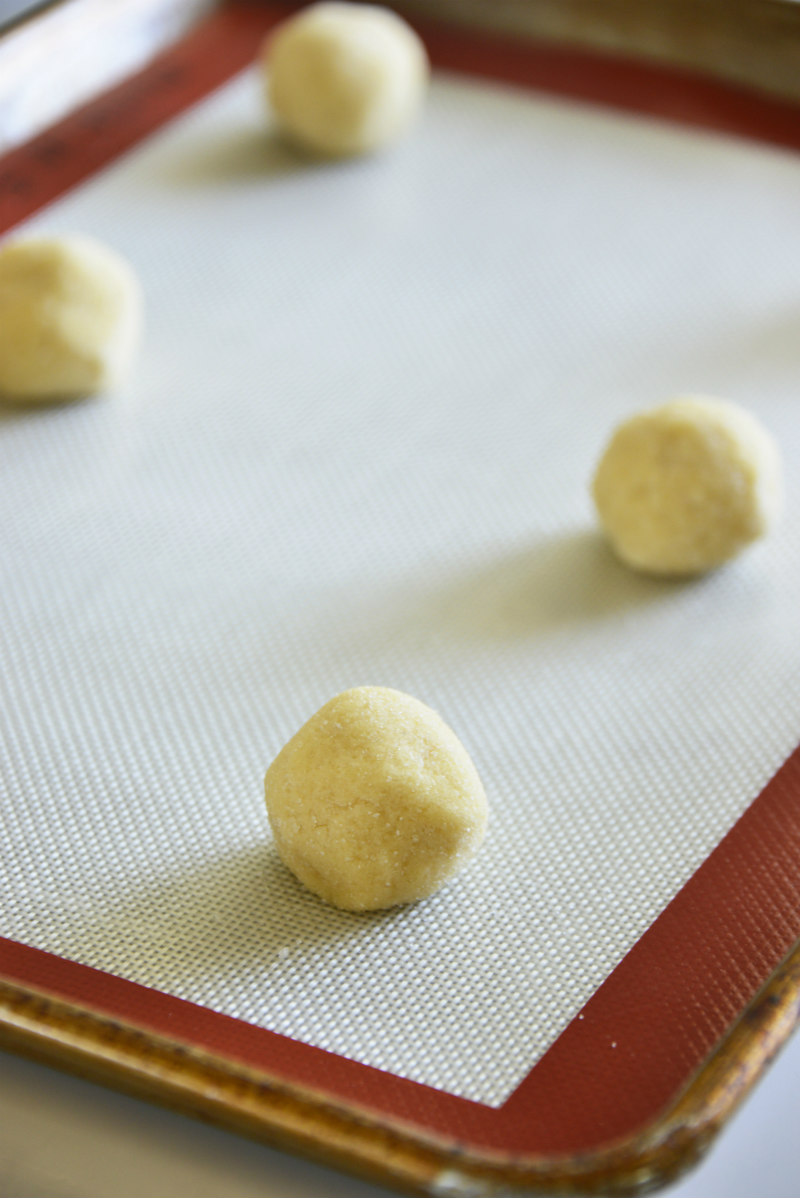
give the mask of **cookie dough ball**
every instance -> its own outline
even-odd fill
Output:
[[[266,73],[268,99],[286,134],[303,148],[324,156],[347,156],[365,154],[387,145],[405,133],[419,113],[425,96],[428,77],[428,60],[421,40],[404,20],[386,8],[352,3],[326,2],[312,5],[284,23],[265,45],[262,62]]]
[[[6,243],[0,250],[0,395],[7,400],[32,403],[75,399],[105,390],[121,381],[129,367],[139,335],[141,315],[140,287],[131,266],[115,252],[87,236],[29,238]]]
[[[361,687],[340,693],[323,706],[282,749],[265,775],[266,807],[281,859],[307,888],[339,908],[370,911],[416,900],[434,893],[474,855],[483,840],[487,821],[487,801],[473,763],[454,733],[433,710],[410,696],[389,688]]]
[[[615,431],[600,462],[593,481],[593,493],[599,518],[617,555],[629,566],[657,575],[689,575],[707,571],[727,561],[766,533],[780,510],[781,470],[779,451],[772,437],[752,415],[731,402],[701,397],[683,397],[631,417]]]

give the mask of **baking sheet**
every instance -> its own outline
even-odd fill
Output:
[[[145,281],[150,323],[138,373],[125,394],[77,408],[5,416],[2,424],[5,670],[9,732],[3,776],[10,866],[0,881],[5,935],[486,1105],[499,1106],[753,799],[799,740],[795,595],[799,564],[790,524],[797,491],[790,472],[787,518],[771,540],[714,577],[685,585],[636,578],[614,564],[595,534],[585,486],[610,425],[634,408],[687,389],[726,394],[760,414],[795,460],[798,285],[792,270],[800,173],[790,154],[442,75],[421,131],[397,152],[367,163],[315,166],[285,151],[264,129],[256,80],[248,73],[28,226],[92,232],[127,252]],[[470,747],[492,802],[491,837],[476,864],[434,900],[375,917],[333,912],[296,886],[272,853],[259,787],[266,764],[299,723],[336,690],[366,682],[400,686],[437,707]]]

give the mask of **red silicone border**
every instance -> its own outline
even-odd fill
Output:
[[[800,936],[800,754],[797,750],[681,891],[647,931],[501,1108],[495,1109],[446,1094],[96,970],[11,941],[0,939],[0,967],[6,976],[122,1020],[198,1046],[381,1115],[412,1125],[441,1139],[512,1156],[554,1156],[584,1152],[625,1139],[654,1120],[668,1106]]]
[[[799,748],[503,1106],[496,1110],[394,1076],[99,971],[0,938],[0,969],[6,976],[130,1023],[204,1048],[384,1116],[410,1124],[440,1139],[511,1156],[553,1156],[583,1152],[625,1139],[654,1120],[668,1106],[800,936],[800,752]],[[5,231],[100,168],[251,61],[261,37],[291,6],[235,4],[218,12],[145,71],[0,161],[0,231]],[[800,149],[800,120],[795,106],[681,72],[558,47],[542,46],[441,27],[424,31],[436,65]]]
[[[236,0],[209,17],[151,65],[0,160],[0,235],[6,232],[122,153],[246,66],[253,59],[262,38],[277,22],[301,5],[294,3],[252,3]],[[552,44],[540,44],[429,22],[422,29],[434,66],[562,96],[800,150],[800,108],[794,103],[678,69]]]

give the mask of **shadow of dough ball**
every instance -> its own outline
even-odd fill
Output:
[[[598,465],[592,488],[599,519],[616,553],[628,566],[652,574],[681,576],[702,573],[728,561],[769,530],[780,509],[781,467],[779,451],[772,437],[751,414],[731,402],[701,397],[682,397],[634,416],[617,427]]]
[[[434,893],[474,855],[484,838],[487,820],[487,800],[472,761],[454,733],[432,709],[410,696],[389,688],[359,687],[332,697],[286,744],[267,771],[265,782],[266,805],[278,852],[286,865],[307,888],[337,907],[352,910],[375,910],[413,901]]]
[[[133,269],[120,255],[90,237],[78,236],[33,238],[9,242],[0,251],[0,395],[14,402],[32,403],[74,399],[101,392],[121,382],[129,368],[139,338],[142,308],[140,287]]]
[[[285,134],[298,145],[319,155],[335,157],[361,155],[382,148],[403,135],[416,119],[424,101],[429,73],[427,56],[421,40],[402,18],[382,7],[349,3],[326,2],[312,5],[283,23],[265,45],[262,56],[269,102]]]

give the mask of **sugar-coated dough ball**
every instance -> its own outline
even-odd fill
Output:
[[[276,844],[283,861],[307,888],[339,908],[370,911],[409,902],[434,893],[474,855],[483,840],[487,821],[487,800],[472,761],[454,733],[430,707],[400,691],[377,687],[360,687],[340,693],[323,706],[286,744],[267,771],[265,785],[267,809]]]
[[[428,59],[421,40],[406,22],[395,13],[377,6],[338,2],[325,2],[312,5],[283,23],[265,45],[263,57],[269,103],[287,135],[304,148],[326,156],[360,155],[379,149],[403,135],[416,118],[424,100],[428,78]]]
[[[75,399],[102,391],[119,383],[128,370],[138,339],[141,320],[141,294],[136,274],[125,260],[108,247],[83,235],[13,240],[0,247],[0,395],[17,403]]]
[[[627,564],[642,571],[663,575],[689,575],[706,571],[727,561],[768,531],[780,508],[781,464],[778,448],[772,437],[751,414],[730,402],[702,397],[682,397],[633,416],[615,431],[598,466],[593,483],[593,493],[600,520],[616,553]]]

